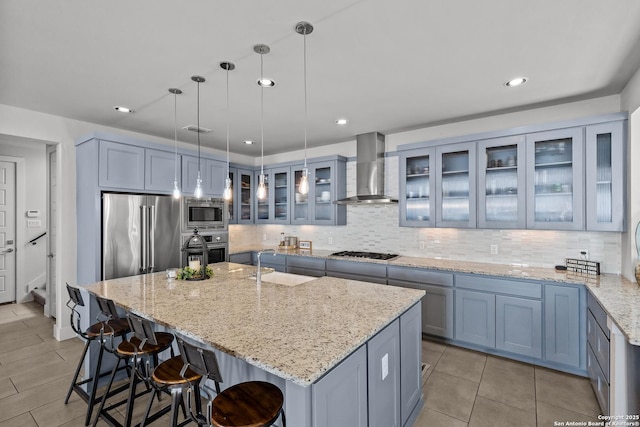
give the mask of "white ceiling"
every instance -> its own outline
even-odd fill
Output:
[[[226,105],[225,72],[218,67],[220,61],[232,61],[237,68],[229,74],[231,151],[252,156],[260,154],[260,88],[255,84],[260,72],[260,56],[253,52],[253,44],[264,43],[272,48],[264,58],[264,75],[275,79],[276,87],[264,90],[264,153],[269,154],[302,149],[304,131],[303,72],[303,37],[293,31],[297,21],[309,21],[316,28],[307,38],[308,90],[308,143],[310,147],[353,139],[354,135],[376,130],[386,133],[479,116],[619,93],[640,64],[640,0],[482,0],[276,0],[268,2],[255,0],[108,0],[1,0],[0,5],[0,103],[99,124],[174,139],[174,100],[167,88],[178,87],[185,92],[177,98],[178,126],[196,125],[196,84],[190,80],[195,73],[208,79],[201,86],[200,125],[214,131],[200,136],[203,145],[224,150],[226,145]],[[517,88],[504,88],[503,82],[521,74],[529,78],[528,84]],[[196,133],[178,130],[178,140],[196,144]],[[131,106],[136,112],[127,116],[112,110],[115,105]],[[349,125],[340,128],[334,121],[341,116],[349,119]],[[249,147],[240,142],[251,138],[258,143]]]

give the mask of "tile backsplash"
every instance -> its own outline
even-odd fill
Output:
[[[407,256],[437,258],[503,264],[519,264],[534,267],[551,267],[564,263],[565,258],[579,258],[579,250],[589,250],[589,259],[601,262],[601,272],[617,274],[621,272],[621,233],[605,232],[519,230],[420,228],[398,227],[398,205],[349,205],[347,209],[347,226],[257,225],[230,225],[230,248],[241,245],[262,244],[270,246],[279,244],[280,232],[313,242],[313,248],[336,251],[343,250],[360,250],[396,253]],[[385,194],[398,197],[398,157],[389,157],[385,164],[386,171]],[[355,162],[347,162],[347,196],[355,195]],[[498,254],[491,254],[491,245],[497,245]]]

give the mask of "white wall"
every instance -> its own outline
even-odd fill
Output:
[[[21,210],[16,212],[16,254],[20,254],[20,274],[17,274],[17,287],[16,297],[17,301],[32,300],[31,296],[27,290],[27,284],[32,283],[34,287],[43,285],[46,274],[46,265],[47,243],[46,238],[38,240],[36,245],[26,243],[46,231],[47,220],[46,197],[47,184],[46,167],[46,145],[38,143],[0,135],[0,156],[18,159],[22,159],[23,174],[24,182],[18,183],[16,198],[21,199],[19,205]],[[36,210],[40,212],[41,227],[27,227],[26,210]]]

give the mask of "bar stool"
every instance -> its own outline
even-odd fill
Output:
[[[264,427],[272,425],[280,416],[284,427],[286,427],[286,420],[283,408],[284,398],[280,389],[270,383],[258,381],[250,381],[237,384],[221,392],[219,383],[223,382],[214,352],[187,343],[182,340],[178,341],[184,364],[179,370],[178,365],[166,366],[166,371],[162,372],[164,385],[173,380],[176,384],[176,388],[184,387],[184,382],[188,383],[186,402],[189,415],[193,421],[202,426],[231,427]],[[204,384],[207,379],[214,380],[217,396],[212,399]],[[202,413],[200,402],[200,381],[208,401],[206,413]],[[202,377],[199,382],[191,381],[183,374],[190,370],[194,371]],[[196,409],[194,413],[192,403],[192,394]],[[178,414],[174,410],[174,417]]]
[[[126,316],[133,335],[129,340],[123,340],[115,349],[104,348],[118,357],[118,361],[112,371],[108,385],[93,423],[95,427],[100,417],[104,417],[110,425],[121,425],[109,412],[109,411],[125,403],[127,403],[124,426],[131,426],[134,403],[135,399],[151,391],[149,380],[151,369],[158,365],[158,357],[161,352],[171,348],[171,356],[174,356],[172,345],[174,338],[173,334],[165,332],[153,332],[152,322],[130,313]],[[128,395],[126,399],[113,404],[105,408],[107,397],[111,395],[110,391],[117,371],[122,361],[131,368]],[[148,388],[142,393],[136,394],[137,385],[142,380]],[[97,298],[100,304],[101,298]]]
[[[167,360],[158,365],[152,375],[151,385],[156,389],[149,400],[141,427],[154,420],[149,416],[153,402],[154,397],[162,392],[171,393],[171,404],[157,412],[154,417],[160,416],[171,411],[171,427],[187,424],[192,420],[187,417],[184,407],[183,389],[193,390],[197,414],[201,414],[200,384],[208,379],[217,380],[213,373],[205,366],[215,364],[215,371],[218,371],[215,356],[212,360],[208,354],[203,354],[202,350],[184,343],[182,339],[177,339],[180,355]],[[178,405],[182,405],[186,420],[178,425]],[[218,393],[219,386],[216,382]]]
[[[70,298],[66,305],[71,309],[70,322],[72,328],[76,334],[83,338],[85,345],[66,396],[64,403],[67,404],[73,390],[88,404],[85,421],[85,425],[89,424],[94,406],[101,398],[100,396],[96,397],[96,392],[99,378],[109,373],[100,374],[100,370],[104,351],[103,343],[105,335],[112,338],[119,337],[124,338],[130,329],[127,320],[115,317],[114,319],[110,313],[101,312],[104,320],[90,326],[86,331],[80,329],[81,315],[77,308],[85,306],[83,298],[79,289],[72,287],[66,282],[67,290]],[[100,340],[100,348],[96,365],[92,375],[82,381],[78,381],[78,377],[91,343]],[[91,386],[88,393],[80,386],[92,382]],[[115,389],[114,393],[121,391]]]

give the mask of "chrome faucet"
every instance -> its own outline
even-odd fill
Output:
[[[266,250],[259,251],[257,254],[257,264],[256,281],[257,285],[261,285],[261,255],[264,253],[273,253],[273,256],[277,255],[273,249],[264,249]]]

